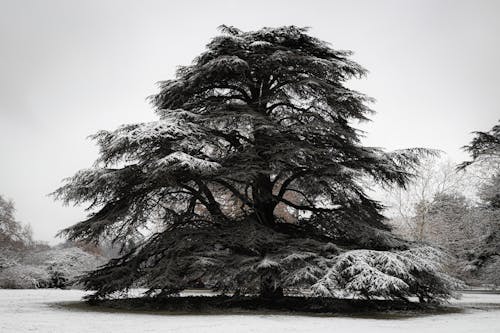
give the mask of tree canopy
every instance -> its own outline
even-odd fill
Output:
[[[200,283],[215,290],[270,295],[282,295],[283,289],[312,288],[322,295],[333,295],[339,288],[367,296],[380,295],[394,297],[413,295],[430,298],[450,295],[449,282],[425,258],[429,251],[395,253],[382,250],[411,251],[408,244],[391,236],[381,214],[382,206],[367,196],[361,181],[367,177],[383,184],[404,186],[411,177],[413,168],[426,151],[417,149],[387,153],[380,149],[361,145],[361,133],[353,127],[353,122],[366,120],[373,111],[369,108],[370,98],[347,87],[345,81],[366,75],[366,70],[350,59],[351,52],[335,50],[327,43],[309,35],[307,29],[290,26],[245,32],[233,27],[222,26],[220,35],[211,40],[206,50],[188,66],[180,67],[175,78],[160,83],[160,92],[149,98],[159,117],[158,121],[123,126],[113,131],[101,131],[93,136],[100,148],[100,156],[92,168],[80,171],[54,193],[66,203],[88,203],[91,213],[87,219],[63,231],[71,240],[98,241],[106,236],[122,241],[150,230],[149,236],[123,255],[83,279],[87,287],[97,291],[94,297],[102,297],[142,282],[153,293],[172,293]],[[350,254],[349,249],[366,249],[373,252],[357,252]],[[292,222],[284,216],[283,212],[293,215]],[[418,260],[417,252],[427,254]]]

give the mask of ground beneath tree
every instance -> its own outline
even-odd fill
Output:
[[[369,316],[373,314],[397,316],[408,316],[438,313],[447,313],[461,311],[457,308],[448,306],[424,305],[418,303],[402,301],[382,300],[342,299],[338,299],[311,297],[295,297],[289,296],[273,299],[265,299],[258,297],[201,296],[180,296],[178,297],[152,298],[133,298],[93,301],[86,304],[74,304],[73,306],[81,307],[87,305],[100,309],[118,309],[136,312],[145,312],[158,311],[176,314],[195,314],[199,313],[212,314],[242,313],[253,314],[271,313],[280,314],[294,313],[303,314],[343,314]]]
[[[356,315],[355,316],[342,314],[302,315],[292,312],[277,314],[273,310],[250,313],[214,314],[172,314],[171,312],[146,310],[135,312],[99,307],[93,307],[81,302],[81,297],[86,293],[75,290],[40,290],[0,290],[0,332],[90,332],[135,332],[223,332],[288,332],[351,332],[389,333],[396,332],[414,333],[429,332],[444,332],[463,333],[468,332],[487,333],[500,332],[500,294],[490,294],[466,293],[462,299],[450,304],[461,311],[455,312],[418,314],[407,312],[405,316],[399,316],[396,312]]]

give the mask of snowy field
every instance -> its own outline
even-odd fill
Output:
[[[464,312],[397,319],[360,318],[340,316],[266,315],[177,315],[91,311],[76,308],[68,309],[57,303],[79,301],[84,293],[76,290],[59,290],[39,289],[37,290],[0,290],[0,333],[15,332],[90,332],[94,333],[119,332],[194,332],[198,333],[209,332],[288,332],[347,332],[351,333],[366,332],[374,333],[379,332],[389,333],[393,332],[418,333],[428,332],[479,333],[483,332],[494,333],[500,332],[500,294],[465,294],[461,300],[454,302],[465,308]]]

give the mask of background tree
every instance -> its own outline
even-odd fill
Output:
[[[394,228],[395,233],[408,240],[419,240],[444,250],[449,254],[446,260],[446,270],[451,274],[471,284],[496,284],[500,282],[496,277],[499,272],[498,249],[499,211],[496,207],[498,191],[498,159],[490,152],[487,156],[480,157],[476,162],[458,167],[441,156],[426,158],[415,171],[416,177],[410,181],[406,188],[388,188],[377,193],[386,207],[386,213],[390,218],[389,222]]]
[[[13,201],[5,199],[0,194],[0,247],[3,251],[10,250],[14,251],[17,250],[22,250],[33,246],[32,230],[30,225],[24,225],[15,219],[15,207]]]
[[[462,169],[468,167],[472,164],[482,164],[487,163],[491,168],[493,176],[482,187],[480,193],[480,197],[483,203],[483,219],[489,222],[484,234],[483,238],[476,249],[473,263],[478,272],[477,273],[483,280],[490,283],[499,284],[500,266],[500,207],[499,203],[500,193],[500,124],[496,124],[490,131],[484,132],[475,132],[475,136],[469,145],[463,148],[472,155],[472,161],[464,162],[461,166]]]
[[[476,234],[471,228],[472,226],[468,217],[472,207],[470,201],[462,195],[458,193],[438,193],[433,200],[432,204],[428,207],[427,211],[429,222],[429,231],[426,240],[444,247],[455,254],[462,250],[463,245],[465,241],[473,239]]]
[[[480,198],[486,206],[492,209],[500,209],[500,173],[497,173],[490,178],[489,182],[486,182],[481,188],[479,194]]]
[[[456,170],[452,164],[445,165],[431,158],[431,164],[423,163],[417,170],[417,177],[404,189],[390,189],[392,201],[386,201],[391,208],[391,224],[395,225],[399,234],[408,239],[419,239],[446,250],[449,254],[446,267],[448,271],[471,284],[498,283],[499,265],[498,255],[500,211],[498,207],[499,180],[498,130],[495,126],[491,132],[477,132],[470,145],[464,147],[473,155],[473,161],[461,163]]]
[[[457,171],[456,164],[441,153],[435,155],[424,158],[414,171],[415,177],[409,181],[405,187],[392,186],[383,188],[372,186],[376,189],[374,195],[380,197],[381,202],[386,206],[386,214],[390,219],[390,223],[394,228],[394,232],[408,240],[427,241],[431,235],[429,211],[433,205],[435,200],[444,195],[464,194],[469,198],[474,197],[479,180],[476,179],[476,170],[463,170]]]
[[[460,168],[465,168],[470,165],[474,163],[490,162],[494,161],[498,162],[500,159],[500,124],[496,124],[490,131],[482,132],[480,131],[474,132],[475,136],[472,140],[470,144],[463,147],[465,151],[471,154],[473,160],[464,162],[461,164]]]
[[[486,222],[483,236],[481,240],[478,244],[471,259],[473,269],[482,281],[488,282],[498,285],[500,281],[500,247],[500,207],[499,203],[500,193],[500,124],[496,124],[490,131],[484,132],[475,132],[475,136],[470,143],[463,148],[472,155],[472,160],[462,163],[460,167],[464,169],[469,167],[473,164],[487,164],[490,168],[492,176],[482,186],[480,192],[480,198],[483,204],[481,219]]]
[[[382,184],[405,186],[423,150],[400,151],[391,153],[362,145],[352,122],[366,120],[371,111],[367,104],[370,98],[345,86],[346,80],[363,76],[366,72],[361,66],[349,59],[351,52],[335,50],[326,43],[308,35],[306,29],[292,26],[244,32],[233,27],[221,26],[222,35],[215,37],[192,65],[179,68],[176,78],[160,83],[160,92],[150,98],[160,119],[155,122],[122,126],[114,131],[102,131],[93,136],[100,148],[100,156],[93,168],[80,171],[55,192],[57,198],[77,204],[89,202],[92,213],[87,219],[63,231],[69,239],[97,242],[106,236],[122,242],[156,224],[154,233],[118,258],[83,279],[87,288],[97,291],[94,297],[104,297],[140,282],[150,288],[149,293],[170,294],[200,283],[215,290],[274,297],[292,289],[309,288],[322,295],[331,296],[341,289],[364,296],[404,297],[417,294],[423,299],[448,296],[450,284],[437,270],[437,266],[428,263],[430,251],[408,251],[408,244],[391,236],[381,213],[381,205],[367,196],[361,185],[361,178],[370,177]],[[296,223],[287,223],[277,212],[278,205],[295,209],[299,218]],[[398,253],[366,250],[350,253],[348,249],[399,250]]]

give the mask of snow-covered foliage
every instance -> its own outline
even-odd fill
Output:
[[[327,297],[374,297],[406,299],[415,295],[422,301],[445,299],[453,295],[452,290],[461,285],[459,281],[445,275],[441,271],[444,253],[430,247],[415,247],[404,250],[382,251],[358,249],[354,250],[335,245],[316,235],[305,239],[299,236],[301,229],[296,229],[296,236],[284,234],[262,226],[253,220],[221,224],[215,229],[208,225],[201,225],[195,228],[188,227],[154,235],[150,242],[129,255],[113,260],[102,268],[92,273],[84,281],[87,288],[99,291],[91,297],[104,297],[134,286],[139,280],[141,285],[148,286],[150,295],[177,293],[184,289],[202,285],[215,291],[244,294],[258,294],[262,287],[263,279],[271,276],[274,283],[282,289],[285,294],[300,294]]]
[[[481,268],[479,277],[481,282],[487,284],[495,286],[500,286],[500,255],[497,254],[488,258],[488,262]]]
[[[30,260],[34,262],[40,262],[45,268],[50,275],[51,283],[54,287],[63,287],[73,285],[75,282],[75,278],[96,268],[103,263],[103,259],[88,253],[76,247],[71,247],[69,248],[54,249],[34,254]]]
[[[18,260],[3,261],[3,266],[0,266],[0,288],[31,288],[50,287],[63,288],[75,285],[75,278],[87,272],[95,269],[104,262],[102,258],[87,253],[76,247],[69,248],[56,248],[44,251],[32,252],[28,252],[18,255]],[[0,254],[0,265],[2,265],[2,257]]]
[[[195,123],[199,116],[191,112],[179,109],[162,112],[158,121],[129,125],[124,125],[114,131],[101,131],[91,137],[99,143],[101,154],[99,161],[107,165],[122,159],[135,160],[139,158],[145,158],[151,155],[151,149],[154,149],[160,143],[168,145],[171,148],[185,148],[189,149],[196,145],[197,141],[203,137],[205,133],[202,128]]]
[[[190,66],[180,67],[175,79],[160,82],[160,92],[150,99],[160,118],[157,122],[122,126],[114,131],[101,131],[93,137],[100,147],[100,155],[93,168],[79,172],[54,193],[65,203],[88,203],[91,213],[87,219],[63,231],[69,239],[97,242],[104,237],[122,241],[156,223],[159,231],[102,268],[87,275],[82,281],[88,289],[96,290],[95,297],[104,297],[138,284],[148,287],[153,292],[170,293],[201,284],[222,292],[259,293],[264,297],[275,297],[290,289],[307,289],[319,281],[348,248],[381,250],[408,249],[408,244],[391,236],[381,213],[383,205],[368,197],[360,181],[365,176],[384,184],[405,185],[424,150],[407,150],[390,154],[361,144],[359,132],[351,126],[352,122],[365,120],[372,111],[368,105],[372,99],[345,86],[347,80],[367,73],[360,65],[349,59],[351,52],[333,49],[329,44],[307,34],[307,29],[290,26],[244,32],[232,27],[222,26],[223,34],[214,38]],[[284,218],[276,213],[277,207],[294,209],[298,218],[294,223],[282,223]],[[407,288],[394,277],[386,285],[386,295]],[[361,288],[363,280],[350,285]],[[383,293],[379,287],[372,294]]]
[[[445,264],[446,271],[472,285],[489,284],[495,284],[495,275],[500,274],[495,258],[499,256],[500,250],[500,210],[497,204],[500,179],[495,173],[494,165],[482,165],[480,170],[472,170],[470,166],[465,170],[457,170],[456,166],[448,162],[442,165],[440,160],[435,160],[432,164],[425,165],[425,173],[420,173],[418,178],[406,188],[406,195],[400,191],[394,192],[392,196],[387,196],[385,202],[396,214],[391,222],[396,228],[397,234],[410,241],[419,240],[441,249],[449,254]]]
[[[49,272],[44,267],[36,265],[31,265],[20,264],[4,269],[0,270],[0,288],[15,289],[26,289],[50,287],[51,285],[51,278]]]
[[[352,295],[364,297],[405,298],[416,295],[422,300],[428,300],[445,299],[451,296],[450,291],[462,285],[460,281],[447,276],[441,273],[444,254],[431,247],[419,247],[401,251],[387,251],[359,250],[347,251],[336,258],[334,263],[327,272],[312,288],[314,293],[321,296],[341,296]]]
[[[0,270],[8,268],[17,265],[18,263],[16,259],[16,253],[13,252],[5,249],[2,249],[0,253]]]
[[[168,170],[172,172],[186,170],[203,175],[208,174],[212,174],[222,166],[218,163],[209,161],[192,156],[182,152],[175,152],[168,155],[158,161],[158,168],[164,171]]]
[[[475,136],[469,144],[464,147],[465,150],[472,155],[472,161],[469,161],[462,163],[461,167],[465,168],[474,163],[482,163],[494,160],[498,162],[500,159],[500,120],[499,123],[493,126],[491,130],[484,132],[479,131],[475,132]]]
[[[459,241],[455,247],[457,256],[460,260],[461,267],[459,267],[461,273],[467,281],[476,284],[486,284],[500,286],[500,209],[494,209],[490,208],[475,208],[470,216],[476,217],[468,222],[475,225],[474,232],[468,239]]]
[[[463,148],[472,155],[472,161],[465,162],[461,164],[461,168],[468,168],[472,164],[486,165],[494,172],[490,179],[481,186],[479,196],[481,200],[479,224],[484,226],[482,236],[467,258],[469,262],[468,267],[480,281],[496,285],[500,284],[500,174],[500,123],[496,123],[488,132],[475,132],[475,136],[469,144]]]

